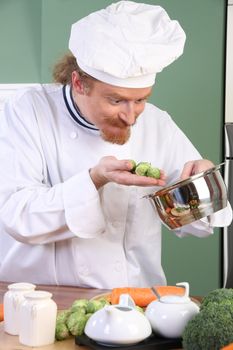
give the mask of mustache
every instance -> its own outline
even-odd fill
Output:
[[[117,127],[121,129],[126,129],[124,128],[129,127],[129,125],[125,122],[123,120],[109,119],[108,121],[108,125],[110,126]],[[136,116],[135,119],[135,121],[133,125],[135,125],[138,116]]]

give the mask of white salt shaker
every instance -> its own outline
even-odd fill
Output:
[[[18,335],[19,333],[19,307],[21,303],[24,299],[24,295],[29,292],[34,290],[37,287],[33,284],[29,283],[14,283],[9,285],[8,286],[8,290],[4,295],[3,301],[4,307],[4,331],[12,335]]]
[[[34,291],[25,295],[25,300],[21,303],[20,307],[19,316],[20,320],[19,337],[19,342],[24,345],[36,347],[52,344],[54,342],[55,338],[56,319],[57,313],[57,307],[56,303],[52,299],[52,294],[46,291],[41,291],[37,290],[39,291]]]

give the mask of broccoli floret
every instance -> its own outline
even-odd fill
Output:
[[[59,321],[56,324],[55,335],[55,339],[60,341],[63,340],[68,339],[70,335],[69,329],[68,328],[65,322]]]
[[[205,297],[203,299],[201,303],[200,309],[202,310],[204,308],[209,305],[209,303],[215,302],[217,303],[221,303],[226,301],[227,300],[231,301],[233,305],[233,289],[223,288],[220,289],[217,289],[212,291]]]
[[[103,302],[102,302],[99,300],[90,300],[87,305],[86,312],[87,313],[93,313],[103,308],[104,306]]]
[[[183,348],[187,350],[218,350],[229,343],[233,342],[233,306],[230,301],[223,303],[210,302],[207,307],[203,308],[194,318],[189,321],[184,330],[183,335]]]
[[[75,336],[78,336],[83,334],[87,319],[86,315],[78,311],[74,311],[76,312],[71,313],[67,320],[66,324],[70,333]]]

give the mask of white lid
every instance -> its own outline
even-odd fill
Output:
[[[168,296],[164,296],[160,298],[160,302],[161,302],[169,304],[179,304],[188,303],[192,300],[188,297],[182,296],[170,295],[166,295]]]
[[[20,283],[15,283],[8,285],[8,289],[10,290],[17,291],[21,291],[34,290],[36,287],[36,285],[30,283],[18,282]]]
[[[25,297],[27,299],[47,299],[52,297],[52,293],[45,291],[35,290],[37,291],[33,291],[26,294]]]

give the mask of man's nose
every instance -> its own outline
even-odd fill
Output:
[[[124,121],[126,125],[130,126],[134,124],[136,119],[137,114],[136,113],[134,106],[131,104],[127,104],[125,107],[119,114],[120,119]]]

